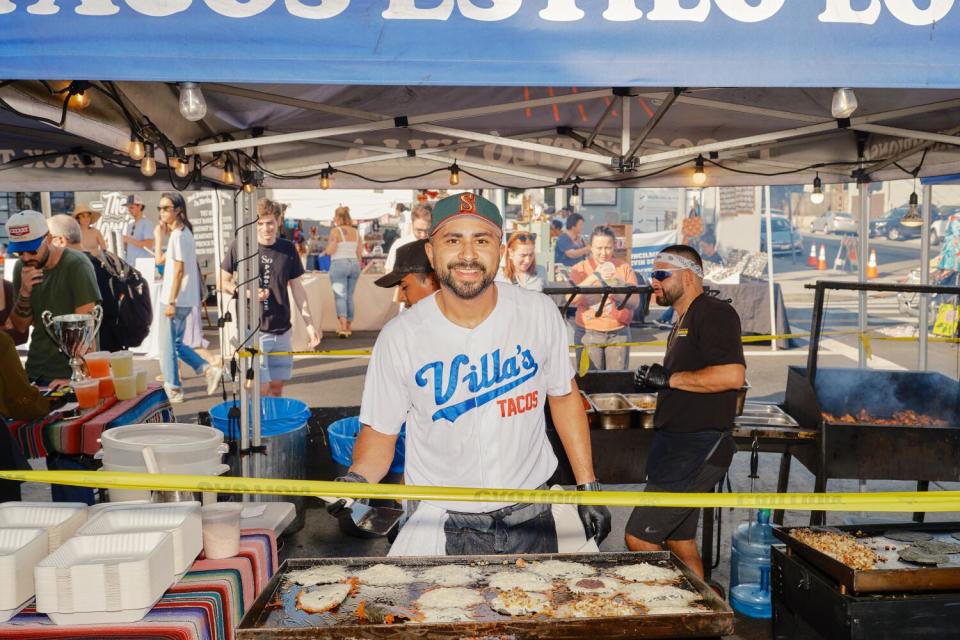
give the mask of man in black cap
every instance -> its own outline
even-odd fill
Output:
[[[426,254],[425,246],[429,240],[423,239],[404,245],[398,249],[393,270],[375,281],[376,285],[385,288],[398,287],[398,293],[397,300],[408,308],[437,291],[440,287],[435,273]]]

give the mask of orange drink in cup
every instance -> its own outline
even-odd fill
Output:
[[[99,387],[99,392],[100,398],[110,398],[116,395],[112,378],[109,376],[98,379]]]
[[[110,353],[103,351],[89,353],[83,357],[87,365],[88,373],[91,378],[102,378],[110,375]]]
[[[80,408],[91,408],[96,407],[99,399],[100,380],[96,379],[88,379],[81,381],[72,383],[73,389],[77,398],[77,401]]]

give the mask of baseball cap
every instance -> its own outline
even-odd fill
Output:
[[[12,253],[29,252],[34,252],[38,250],[48,232],[48,226],[45,218],[42,213],[32,210],[25,210],[11,216],[6,223],[6,230],[9,238],[8,251]]]
[[[144,201],[139,195],[135,194],[131,194],[127,196],[124,205],[137,205],[144,206]]]
[[[412,273],[423,274],[433,273],[433,269],[426,255],[425,246],[428,240],[422,239],[404,245],[397,250],[396,257],[393,270],[375,281],[376,285],[385,288],[396,287],[405,276]]]
[[[432,213],[432,222],[431,235],[435,234],[444,223],[465,216],[471,216],[489,223],[497,228],[498,232],[502,235],[503,220],[499,210],[495,204],[486,198],[467,192],[440,199],[434,207]]]

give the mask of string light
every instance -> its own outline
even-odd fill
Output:
[[[178,157],[174,159],[175,164],[175,172],[177,176],[181,178],[185,178],[190,175],[191,171],[190,165],[190,161],[185,158],[180,158]]]
[[[578,207],[580,203],[580,189],[578,184],[574,183],[571,189],[570,198],[570,205],[574,207]]]
[[[233,162],[228,158],[225,162],[223,170],[221,177],[221,181],[225,184],[232,185],[236,183],[236,177],[233,168]]]
[[[906,227],[919,227],[923,225],[923,220],[918,210],[919,200],[914,185],[914,191],[910,194],[908,202],[908,212],[900,219],[900,224]]]
[[[460,171],[458,166],[455,162],[450,168],[449,184],[452,186],[458,186],[460,183]]]
[[[195,122],[204,118],[207,112],[207,105],[199,84],[192,82],[182,82],[178,84],[179,90],[179,109],[182,116],[188,121]]]
[[[321,172],[320,178],[319,180],[321,189],[326,190],[330,188],[331,184],[330,175],[328,169],[322,169]]]
[[[71,93],[68,99],[70,108],[77,110],[85,110],[90,104],[91,100],[88,92],[82,90],[75,93]]]
[[[831,106],[831,113],[834,118],[839,119],[849,118],[858,108],[858,100],[853,90],[849,88],[839,88],[834,91]]]
[[[145,154],[141,160],[140,166],[142,175],[146,177],[150,177],[154,176],[157,170],[154,149],[154,145],[150,143],[145,143]]]
[[[692,179],[693,185],[702,186],[706,181],[706,177],[704,165],[704,159],[702,155],[698,155],[695,161],[695,167]]]
[[[821,204],[824,200],[824,195],[822,189],[822,182],[817,173],[813,182],[813,190],[810,196],[811,203],[816,204]]]
[[[242,188],[244,192],[249,194],[254,192],[255,186],[253,182],[249,180],[245,180],[242,185]]]
[[[127,149],[126,150],[129,157],[133,160],[138,161],[142,159],[145,154],[144,143],[135,133],[131,133],[130,139],[127,145]]]

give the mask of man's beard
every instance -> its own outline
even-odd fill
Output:
[[[665,289],[664,288],[661,295],[657,295],[655,298],[657,304],[665,307],[672,306],[680,296],[677,294],[673,294]]]
[[[459,297],[463,299],[472,299],[478,296],[492,284],[495,279],[495,275],[490,275],[482,263],[476,261],[474,262],[453,262],[448,264],[445,269],[437,273],[441,283],[445,285],[450,289]],[[480,271],[483,276],[480,281],[469,283],[462,283],[455,280],[452,273],[456,269],[474,269]]]

